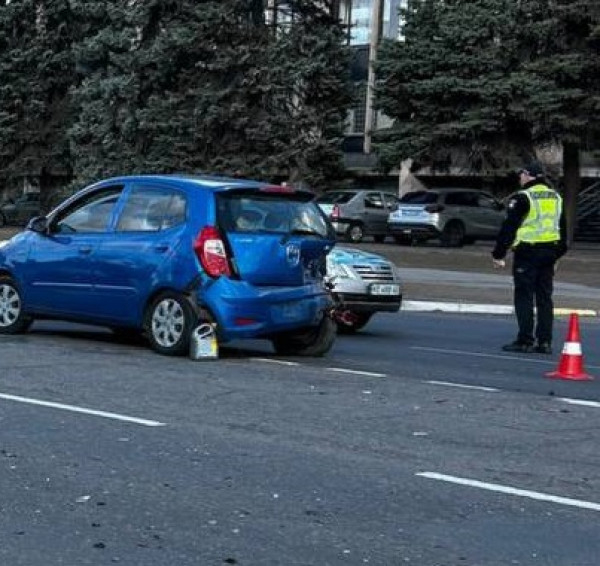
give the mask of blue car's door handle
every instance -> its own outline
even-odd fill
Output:
[[[155,247],[155,251],[162,253],[163,253],[169,250],[169,245],[165,243],[166,244],[157,244]]]
[[[85,255],[89,255],[92,251],[92,247],[90,246],[80,246],[79,251],[80,254]]]

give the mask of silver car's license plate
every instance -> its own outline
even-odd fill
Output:
[[[372,284],[370,287],[370,295],[383,295],[387,296],[394,295],[400,295],[400,288],[398,284]]]
[[[398,211],[400,217],[401,216],[409,216],[413,217],[416,216],[420,216],[423,212],[419,209],[404,209]]]

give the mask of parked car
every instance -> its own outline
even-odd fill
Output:
[[[24,194],[14,200],[10,199],[4,202],[0,207],[0,227],[10,224],[26,224],[32,218],[40,214],[40,194],[31,192]]]
[[[396,266],[381,255],[341,246],[337,246],[327,255],[327,272],[337,304],[335,315],[339,333],[352,333],[364,327],[376,312],[397,312],[402,306],[403,288]]]
[[[372,236],[376,242],[383,242],[388,233],[388,228],[387,224],[389,215],[399,204],[399,198],[395,195],[377,190],[350,189],[328,191],[316,199],[317,203],[330,219],[338,236],[345,238],[348,242],[359,243],[366,236]]]
[[[278,354],[323,356],[333,345],[337,328],[331,317],[332,296],[324,284],[326,256],[335,243],[335,233],[310,192],[241,179],[160,175],[111,178],[91,185],[62,203],[46,217],[39,217],[0,248],[0,333],[9,334],[26,331],[35,318],[62,319],[107,326],[118,332],[143,331],[154,349],[161,354],[179,355],[189,351],[191,331],[201,322],[215,323],[219,342],[248,338],[269,338]],[[253,224],[240,221],[245,214],[262,218]],[[265,223],[272,215],[279,217],[279,225]]]
[[[404,244],[438,238],[444,246],[457,247],[479,240],[490,240],[496,238],[505,216],[504,205],[490,194],[479,190],[466,188],[437,188],[429,190],[410,192],[403,195],[397,209],[390,213],[388,221],[389,230],[398,244]]]

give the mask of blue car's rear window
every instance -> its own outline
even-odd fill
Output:
[[[305,195],[295,199],[293,195],[269,194],[263,194],[251,192],[243,193],[227,193],[218,195],[217,199],[218,219],[219,224],[225,231],[242,232],[272,232],[285,234],[296,231],[310,233],[324,237],[328,237],[330,228],[326,219],[317,206],[313,201],[306,201]]]

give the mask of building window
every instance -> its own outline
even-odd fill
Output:
[[[354,45],[362,45],[370,43],[372,26],[371,17],[374,0],[340,0],[340,6],[339,15],[342,22],[349,29],[348,38],[349,44]],[[394,39],[399,39],[401,35],[399,11],[401,7],[406,7],[407,0],[377,0],[382,2],[382,37]]]
[[[354,103],[349,113],[347,134],[360,134],[364,133],[366,116],[366,100],[367,86],[366,82],[358,82],[354,83],[354,88],[356,95]]]

